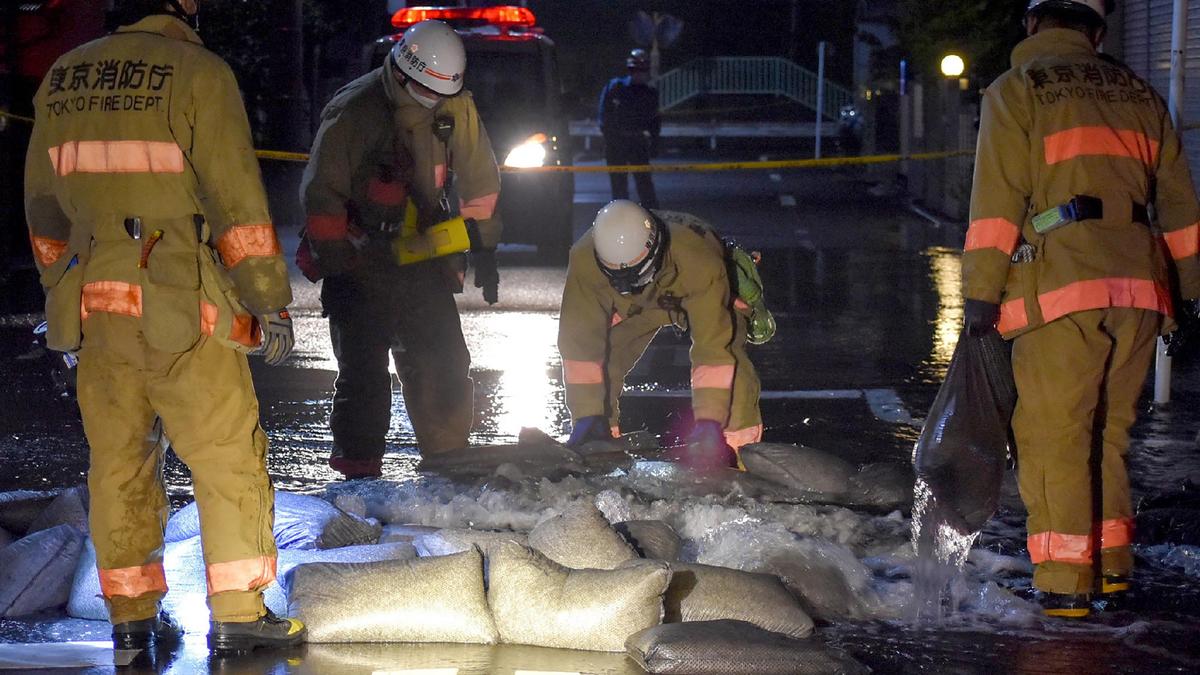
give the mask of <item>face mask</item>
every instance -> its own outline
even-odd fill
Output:
[[[440,101],[440,97],[436,97],[431,98],[419,92],[410,79],[405,85],[405,90],[420,104],[427,109],[433,109]]]

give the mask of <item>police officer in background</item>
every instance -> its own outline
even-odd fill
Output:
[[[661,121],[658,110],[658,91],[649,85],[650,63],[645,51],[641,49],[633,49],[626,61],[629,75],[612,79],[602,92],[598,113],[598,119],[605,142],[606,161],[608,165],[646,165],[656,153],[661,129]],[[633,173],[641,206],[648,208],[659,208],[650,172]],[[621,172],[609,173],[613,199],[629,199],[628,174]]]
[[[1200,210],[1178,134],[1160,97],[1133,72],[1098,55],[1113,0],[1032,0],[1024,17],[1028,37],[1013,50],[1010,70],[990,85],[984,94],[969,225],[962,258],[966,332],[978,335],[996,329],[1013,342],[1012,363],[1019,397],[1011,426],[1020,455],[1018,485],[1028,512],[1028,549],[1035,568],[1033,581],[1048,616],[1086,617],[1094,593],[1110,597],[1129,589],[1132,566],[1133,513],[1125,457],[1136,406],[1159,335],[1173,328],[1175,314],[1194,311],[1193,299],[1200,296]],[[1157,216],[1152,224],[1147,207],[1152,203]]]

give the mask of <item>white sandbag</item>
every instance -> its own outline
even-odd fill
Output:
[[[454,555],[405,561],[387,561],[368,563],[316,563],[297,566],[285,579],[289,602],[289,615],[306,623],[309,642],[436,642],[494,644],[498,637],[484,590],[482,553],[474,549]]]
[[[0,550],[7,546],[15,540],[15,538],[5,530],[2,528],[0,528]]]
[[[567,569],[532,549],[508,541],[498,545],[489,560],[491,574],[488,598],[502,640],[507,643],[608,652],[622,651],[629,635],[661,622],[663,614],[663,596],[671,577],[669,566],[659,561],[636,560],[616,570]]]
[[[673,528],[663,521],[651,520],[630,520],[617,523],[613,526],[634,548],[642,557],[667,561],[676,560],[683,542]]]
[[[59,492],[19,490],[0,493],[0,527],[8,531],[15,537],[20,537],[27,533],[31,524],[55,498]]]
[[[277,579],[264,589],[264,601],[267,607],[278,614],[285,614],[287,607],[286,593],[278,582],[287,572],[299,565],[314,562],[370,562],[384,560],[409,560],[416,557],[416,550],[408,543],[353,546],[327,550],[279,550],[277,565]],[[170,607],[203,605],[207,594],[201,544],[198,537],[187,541],[168,544],[164,554],[164,566],[168,579],[169,592],[163,603]],[[88,538],[77,567],[67,608],[68,615],[75,618],[95,620],[108,620],[108,613],[100,592],[94,547]]]
[[[800,491],[813,492],[833,497],[841,496],[851,489],[850,479],[856,472],[856,468],[847,461],[828,453],[803,446],[773,443],[757,443],[744,446],[738,454],[749,473]]]
[[[496,545],[505,541],[512,541],[524,545],[528,536],[519,532],[446,528],[416,538],[413,542],[418,554],[423,557],[448,555],[469,550],[474,546],[478,547],[485,556],[489,556]]]
[[[776,576],[700,564],[671,563],[672,577],[670,586],[665,596],[665,623],[694,622],[728,619],[746,621],[766,630],[798,638],[808,637],[813,631],[813,621],[780,580]]]
[[[81,532],[88,533],[88,497],[86,489],[81,486],[62,491],[39,515],[29,526],[28,534],[65,524],[71,525]]]
[[[83,547],[84,535],[71,525],[60,525],[27,536],[0,550],[0,617],[16,617],[63,605],[67,602],[71,589],[71,582]]]
[[[757,675],[855,675],[868,672],[862,665],[815,639],[799,640],[763,630],[749,623],[740,621],[711,621],[655,626],[631,636],[627,642],[628,654],[647,672],[656,674],[725,675],[733,673],[753,673]]]
[[[280,491],[275,491],[275,516],[273,532],[277,546],[281,549],[329,549],[345,546],[377,543],[381,532],[380,524],[347,513],[326,501],[317,497]],[[166,542],[176,542],[200,535],[199,514],[196,503],[192,502],[171,517],[166,527],[165,538]]]
[[[551,517],[540,523],[529,533],[528,540],[529,545],[560,565],[576,569],[614,569],[628,561],[637,559],[638,555],[619,533],[614,529],[595,505],[586,501],[570,504],[560,513]]]

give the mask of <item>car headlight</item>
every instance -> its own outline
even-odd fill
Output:
[[[504,165],[515,168],[530,168],[543,166],[546,159],[547,151],[545,146],[547,139],[545,134],[539,133],[531,136],[511,150],[505,158]]]

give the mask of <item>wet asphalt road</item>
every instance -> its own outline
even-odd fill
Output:
[[[776,340],[751,352],[763,381],[765,440],[801,443],[834,452],[854,461],[907,461],[924,415],[949,360],[961,321],[959,226],[936,226],[906,209],[897,197],[869,192],[881,177],[861,171],[661,175],[656,180],[663,208],[691,211],[711,221],[719,230],[764,253],[761,268],[780,327]],[[937,627],[850,623],[828,627],[823,634],[880,672],[942,673],[1043,672],[1193,672],[1200,667],[1200,596],[1195,578],[1144,566],[1139,572],[1142,587],[1129,608],[1095,621],[1096,629],[1051,626],[1042,631],[967,622]],[[555,339],[559,297],[565,269],[538,264],[537,256],[520,248],[501,253],[501,305],[486,307],[473,287],[459,299],[477,387],[474,443],[509,443],[525,425],[563,436],[567,426]],[[55,400],[43,371],[16,359],[28,346],[30,277],[18,274],[8,283],[0,307],[0,376],[9,383],[0,393],[0,489],[63,487],[83,482],[87,450],[73,406]],[[337,477],[323,463],[331,441],[326,426],[334,366],[315,286],[293,274],[298,348],[285,366],[271,370],[252,358],[264,426],[272,438],[270,470],[280,489],[316,490]],[[1144,416],[1135,431],[1134,476],[1138,496],[1177,492],[1189,474],[1200,475],[1193,435],[1199,426],[1200,368],[1180,365],[1175,405]],[[664,329],[628,381],[637,392],[624,402],[622,426],[669,436],[687,421],[687,343]],[[321,672],[321,663],[385,664],[412,652],[412,646],[328,646],[293,657],[223,663],[203,662],[201,649],[189,649],[170,668],[171,672]],[[1010,484],[1003,510],[984,532],[981,545],[1015,555],[1023,546],[1022,511]],[[384,471],[394,478],[409,473],[414,462],[412,433],[397,396]],[[1,640],[104,639],[103,628],[25,624],[0,626]],[[576,182],[575,228],[578,235],[609,196],[606,176],[582,174]],[[619,657],[579,656],[548,661],[557,669],[633,673]],[[190,500],[186,467],[173,460],[167,466],[172,501],[178,505]],[[294,250],[295,230],[284,229],[285,247]],[[1019,577],[1010,586],[1028,586]]]

